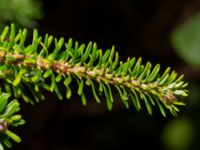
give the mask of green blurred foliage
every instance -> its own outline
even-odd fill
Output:
[[[191,80],[189,88],[190,93],[187,101],[187,107],[188,105],[186,112],[188,117],[183,117],[177,118],[166,124],[166,126],[163,131],[163,138],[162,136],[163,143],[167,149],[168,150],[182,150],[199,149],[199,142],[197,142],[199,137],[199,121],[198,117],[200,102],[199,103],[200,92],[200,88],[198,80],[193,79],[192,73],[190,81]],[[175,50],[180,57],[188,64],[193,67],[200,68],[200,13],[198,13],[193,16],[192,16],[176,28],[172,34],[172,44]]]
[[[186,21],[186,22],[176,29],[172,35],[172,42],[175,49],[180,56],[188,63],[193,66],[200,67],[200,13],[198,13],[198,14],[192,17]]]
[[[36,25],[36,23],[35,19],[41,19],[43,15],[42,12],[41,7],[41,3],[40,1],[32,0],[0,0],[0,29],[1,29],[7,24],[11,22],[15,22],[15,24],[18,24],[23,26],[30,27],[30,28]]]
[[[163,132],[163,136],[162,139],[164,144],[167,149],[168,150],[189,150],[192,144],[194,137],[194,127],[192,121],[185,117],[179,118],[177,118],[168,123]]]

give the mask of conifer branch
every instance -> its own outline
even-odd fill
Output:
[[[142,108],[141,102],[145,105],[149,114],[152,114],[152,106],[157,105],[163,116],[166,116],[165,108],[167,109],[175,116],[179,110],[177,106],[184,105],[183,99],[186,97],[188,92],[185,88],[188,84],[183,81],[183,75],[179,76],[175,71],[170,72],[170,68],[167,68],[164,73],[160,73],[160,65],[158,64],[153,67],[151,63],[149,62],[142,66],[142,58],[129,58],[124,62],[119,61],[119,54],[115,50],[114,46],[110,49],[104,52],[100,49],[98,49],[96,43],[89,42],[88,46],[84,44],[79,45],[76,41],[74,45],[71,38],[66,44],[63,38],[58,39],[46,34],[44,41],[38,34],[36,28],[33,32],[32,44],[26,44],[26,39],[27,29],[19,30],[16,35],[14,24],[12,24],[9,32],[9,27],[6,27],[2,33],[0,39],[0,79],[2,83],[1,86],[2,91],[15,98],[23,98],[26,102],[35,103],[45,98],[40,89],[41,88],[51,92],[55,92],[59,99],[63,99],[63,95],[60,91],[57,84],[61,82],[66,86],[66,98],[69,99],[72,94],[70,86],[71,81],[76,79],[78,86],[77,93],[80,95],[83,105],[87,105],[87,100],[84,93],[84,86],[90,86],[93,94],[97,102],[101,102],[100,96],[104,93],[106,100],[108,109],[111,110],[114,100],[112,92],[113,88],[117,90],[126,108],[129,108],[130,100],[132,100],[133,104],[138,111]],[[49,78],[51,82],[47,83],[47,78]],[[29,89],[28,93],[25,89]]]

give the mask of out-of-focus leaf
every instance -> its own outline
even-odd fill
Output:
[[[189,150],[192,144],[192,142],[194,138],[194,128],[192,122],[187,118],[177,118],[168,123],[164,130],[163,135],[163,143],[165,146],[167,150]]]
[[[199,13],[184,23],[179,27],[176,29],[172,35],[172,42],[174,47],[177,52],[185,61],[191,65],[198,67],[200,67],[200,13]]]

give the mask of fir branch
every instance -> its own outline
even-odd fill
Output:
[[[90,86],[93,94],[97,102],[101,102],[100,96],[104,93],[106,100],[108,109],[111,110],[114,102],[113,93],[113,87],[118,91],[124,105],[128,109],[131,99],[138,112],[142,107],[141,102],[145,105],[149,114],[152,114],[152,106],[157,105],[163,116],[166,116],[165,108],[167,109],[175,116],[179,110],[177,106],[184,105],[183,99],[186,97],[188,92],[185,88],[188,84],[183,81],[183,75],[179,76],[168,67],[163,73],[160,73],[160,65],[158,64],[153,67],[151,63],[149,62],[142,66],[142,58],[129,58],[124,62],[119,61],[119,54],[115,50],[114,46],[110,49],[104,52],[100,49],[98,49],[96,43],[89,42],[88,45],[83,44],[79,45],[76,41],[74,45],[71,38],[66,44],[63,38],[58,39],[46,34],[45,38],[40,37],[36,29],[33,32],[32,44],[26,44],[27,29],[19,30],[16,35],[14,23],[10,28],[6,26],[0,37],[0,79],[3,83],[1,87],[3,91],[16,98],[23,98],[27,102],[35,103],[45,98],[39,88],[42,88],[48,91],[55,92],[59,99],[64,99],[58,87],[58,83],[62,82],[66,88],[66,98],[69,99],[72,94],[70,86],[71,81],[76,79],[78,86],[77,93],[80,95],[83,105],[87,105],[87,100],[84,93],[84,86]],[[50,83],[46,83],[46,78],[50,79]],[[28,93],[25,89],[29,89]]]
[[[79,47],[78,42],[75,42],[75,46],[73,49],[73,43],[71,38],[66,44],[62,37],[60,40],[54,39],[55,43],[56,44],[52,45],[53,36],[46,35],[44,41],[38,35],[37,30],[34,30],[32,44],[26,46],[25,43],[27,31],[26,29],[22,30],[15,36],[15,28],[12,23],[9,37],[8,34],[9,27],[6,27],[1,36],[0,46],[1,78],[5,80],[6,84],[15,88],[18,88],[20,94],[14,94],[18,97],[21,93],[23,98],[27,96],[20,91],[24,84],[31,87],[34,86],[40,86],[50,91],[55,91],[60,99],[62,96],[57,88],[56,82],[60,82],[63,77],[64,81],[64,85],[66,85],[68,91],[70,90],[69,86],[72,78],[76,79],[79,86],[85,83],[93,88],[93,92],[96,98],[98,97],[98,92],[104,93],[107,98],[108,108],[111,109],[113,101],[110,84],[118,90],[123,101],[127,105],[126,97],[130,94],[132,97],[134,104],[138,103],[142,100],[144,101],[150,114],[151,114],[150,109],[151,105],[155,105],[155,100],[160,102],[175,115],[176,110],[175,105],[184,103],[180,100],[187,96],[187,90],[184,88],[188,85],[182,81],[183,75],[177,78],[177,73],[173,72],[170,72],[170,68],[167,68],[165,72],[160,75],[159,71],[160,69],[160,65],[156,65],[152,70],[152,64],[148,61],[146,65],[142,65],[142,58],[137,59],[133,58],[128,58],[126,62],[119,62],[119,56],[113,47],[104,53],[103,53],[101,49],[97,49],[96,43],[91,42],[86,46],[82,43]],[[51,78],[51,85],[46,85],[44,78]],[[96,86],[92,86],[92,82],[98,83],[100,87],[100,90],[96,89]],[[84,95],[83,90],[79,90],[78,95]],[[54,45],[54,50],[50,53],[50,47]],[[39,100],[41,93],[39,95],[33,94]],[[38,93],[37,88],[33,92]],[[8,72],[13,73],[7,76]],[[136,101],[137,97],[141,100]],[[64,44],[66,48],[62,48]],[[70,98],[69,94],[66,98]]]
[[[26,122],[22,119],[21,115],[17,114],[16,113],[20,110],[19,106],[19,102],[16,99],[9,102],[8,103],[9,94],[7,93],[1,93],[0,96],[0,149],[3,149],[3,147],[2,143],[8,147],[10,147],[12,146],[12,142],[11,144],[10,139],[15,140],[13,141],[20,143],[18,142],[22,142],[21,141],[20,137],[11,131],[10,130],[9,128],[12,127],[16,127],[24,124]]]
[[[187,96],[186,93],[182,92],[178,90],[173,91],[174,87],[178,88],[182,86],[183,89],[187,84],[182,85],[182,84],[177,86],[176,82],[182,79],[183,76],[180,76],[180,79],[172,83],[173,80],[167,84],[162,83],[163,81],[167,79],[160,79],[160,82],[156,81],[152,82],[147,82],[153,80],[152,78],[153,74],[144,80],[142,80],[142,74],[140,74],[138,78],[130,77],[129,75],[123,76],[119,74],[113,74],[109,69],[105,67],[97,68],[92,68],[94,69],[89,68],[85,65],[81,66],[80,64],[69,65],[71,64],[68,62],[54,61],[43,58],[39,56],[37,57],[33,57],[30,55],[26,56],[22,54],[11,53],[11,52],[0,51],[0,62],[5,62],[9,64],[10,65],[20,65],[26,68],[29,68],[34,69],[38,68],[44,71],[48,69],[52,70],[56,73],[60,72],[62,76],[65,76],[69,74],[79,77],[97,81],[100,82],[106,82],[113,85],[118,86],[122,86],[131,90],[137,90],[145,93],[154,95],[161,98],[161,100],[165,101],[169,104],[175,102],[173,101],[177,101],[177,97],[180,96]],[[154,68],[158,71],[161,65],[158,65]],[[7,60],[7,58],[11,58],[14,60]],[[168,71],[170,69],[167,69],[167,73]],[[147,67],[149,63],[147,63]]]

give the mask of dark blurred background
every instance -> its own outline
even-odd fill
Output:
[[[167,118],[162,117],[158,109],[155,107],[152,117],[148,115],[145,107],[138,113],[133,106],[128,110],[125,109],[118,96],[115,96],[116,102],[112,111],[108,111],[104,102],[97,104],[92,95],[90,89],[86,89],[88,105],[84,107],[81,103],[81,99],[76,95],[76,82],[72,89],[73,95],[70,100],[59,101],[55,95],[51,93],[46,93],[46,100],[34,107],[27,104],[22,103],[21,110],[27,123],[24,127],[19,127],[16,132],[22,136],[22,143],[14,145],[13,149],[20,150],[103,150],[122,149],[126,150],[139,149],[180,150],[195,150],[200,149],[200,144],[199,140],[200,134],[200,122],[199,118],[200,108],[199,98],[200,86],[200,73],[198,65],[193,65],[186,60],[184,58],[176,48],[176,41],[173,45],[172,37],[175,32],[180,26],[199,12],[200,8],[200,1],[196,0],[169,0],[167,1],[157,0],[146,1],[138,0],[58,0],[54,1],[46,0],[41,0],[42,6],[43,18],[37,20],[37,27],[41,35],[48,33],[58,37],[72,38],[81,43],[87,43],[91,41],[97,42],[98,46],[104,50],[110,48],[114,44],[120,55],[120,59],[125,61],[129,57],[143,57],[144,62],[150,61],[154,64],[160,63],[163,69],[169,66],[180,74],[185,74],[185,80],[189,83],[190,96],[186,101],[187,105],[181,109],[177,119],[168,114]],[[200,58],[200,50],[195,53]]]

